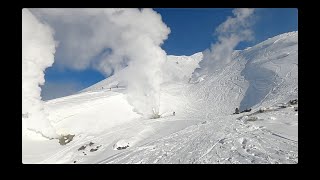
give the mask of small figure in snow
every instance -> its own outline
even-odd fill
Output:
[[[173,112],[173,116],[175,116],[175,112]]]
[[[234,115],[235,114],[239,114],[239,109],[237,108],[236,107]]]
[[[118,85],[115,87],[118,88]]]
[[[110,90],[111,92],[111,87]]]

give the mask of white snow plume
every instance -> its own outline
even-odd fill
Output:
[[[232,58],[232,54],[236,46],[242,41],[253,40],[253,33],[250,28],[253,22],[252,15],[254,13],[254,9],[244,8],[239,9],[235,9],[231,12],[233,12],[234,17],[228,17],[227,20],[218,26],[214,34],[218,36],[218,41],[214,44],[212,44],[210,49],[206,49],[203,53],[203,60],[199,64],[201,69],[197,69],[194,73],[195,76],[199,76],[200,72],[206,73],[208,69],[212,69],[216,70],[216,68],[221,68],[230,62]]]
[[[121,79],[126,81],[129,103],[134,106],[135,111],[145,116],[149,116],[153,114],[153,110],[158,111],[160,84],[162,80],[161,75],[161,67],[166,59],[166,53],[162,50],[160,46],[170,33],[170,29],[163,23],[160,15],[151,9],[51,9],[32,9],[37,16],[50,24],[56,31],[55,39],[59,41],[59,48],[57,49],[56,62],[60,65],[75,69],[95,68],[107,76],[122,69],[124,75]]]
[[[44,73],[45,69],[53,64],[56,44],[53,38],[53,31],[49,26],[38,21],[34,15],[27,9],[23,9],[22,12],[22,108],[23,134],[25,135],[27,129],[31,130],[38,133],[47,138],[54,138],[58,137],[54,129],[51,125],[44,110],[40,95],[41,91],[40,85],[44,84]]]

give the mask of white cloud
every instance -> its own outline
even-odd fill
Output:
[[[166,53],[159,47],[168,36],[170,30],[162,21],[160,15],[151,9],[47,9],[32,9],[32,12],[40,19],[50,24],[56,30],[55,38],[59,43],[56,55],[56,63],[62,66],[80,70],[85,68],[92,67],[107,75],[114,71],[115,73],[127,66],[124,73],[128,86],[128,100],[134,106],[136,111],[148,117],[152,112],[152,108],[158,108],[159,100],[158,96],[162,80],[161,75],[161,67],[166,58]]]
[[[58,136],[48,120],[43,108],[43,103],[41,100],[40,94],[41,90],[39,86],[44,83],[44,71],[47,67],[51,66],[54,60],[54,56],[56,44],[53,38],[53,33],[52,29],[48,26],[38,21],[32,14],[28,9],[23,9],[22,12],[22,112],[25,118],[22,118],[23,122],[23,133],[26,128],[40,133],[44,136],[52,138]]]
[[[209,68],[211,72],[217,68],[223,68],[224,64],[225,65],[231,62],[233,49],[242,41],[247,41],[253,39],[253,32],[250,28],[253,23],[253,17],[254,9],[242,8],[238,9],[232,10],[234,17],[228,17],[227,20],[218,26],[215,31],[215,35],[218,36],[216,44],[212,44],[210,49],[206,49],[203,53],[203,60],[199,64],[202,69],[197,69],[194,73],[194,77],[196,77],[203,73],[207,73]]]
[[[229,36],[232,34],[240,34],[243,32],[240,30],[249,30],[246,28],[249,28],[252,23],[251,19],[253,12],[254,14],[254,9],[244,8],[238,8],[240,9],[235,9],[232,11],[235,17],[228,17],[226,21],[221,24],[217,27],[216,31],[218,35]]]

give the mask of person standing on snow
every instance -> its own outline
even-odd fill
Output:
[[[173,112],[173,116],[175,116],[175,112]]]

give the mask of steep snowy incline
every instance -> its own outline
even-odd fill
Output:
[[[248,108],[256,108],[259,106],[270,106],[282,102],[287,102],[289,99],[298,98],[298,73],[297,68],[298,54],[298,32],[290,32],[269,39],[255,46],[242,51],[235,51],[233,54],[233,60],[224,68],[209,74],[203,74],[197,79],[193,79],[194,85],[188,89],[189,99],[198,105],[195,106],[206,109],[199,112],[211,113],[207,115],[227,115],[233,112],[236,107],[240,107],[240,111]]]
[[[188,102],[176,118],[197,120],[201,122],[164,138],[130,149],[102,161],[99,163],[298,163],[298,113],[291,107],[281,109],[281,103],[286,103],[290,100],[298,98],[297,66],[298,32],[290,32],[269,39],[255,46],[242,51],[234,51],[233,60],[224,68],[215,72],[200,75],[199,79],[193,79],[194,84],[184,84],[180,93]],[[252,107],[252,112],[257,112],[262,105],[268,107],[271,111],[250,116],[253,120],[247,121],[239,115],[231,115],[236,107],[240,106],[240,110]],[[244,113],[245,116],[251,113]]]
[[[199,67],[199,63],[202,59],[203,55],[202,52],[200,52],[189,56],[177,56],[169,55],[165,64],[163,68],[163,76],[164,82],[177,82],[184,83],[189,81],[194,70],[195,69]]]
[[[249,83],[249,86],[243,99],[240,104],[240,109],[247,107],[270,106],[280,102],[286,102],[290,99],[298,98],[298,32],[292,32],[288,33],[285,33],[269,39],[245,51],[241,55],[242,59],[244,57],[247,61],[244,69],[241,73]]]

